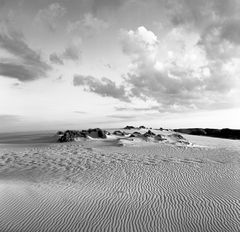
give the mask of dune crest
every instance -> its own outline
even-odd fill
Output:
[[[135,128],[130,126],[126,126],[123,130],[116,130],[111,132],[97,128],[79,131],[74,131],[68,130],[62,133],[58,133],[59,137],[58,142],[65,142],[80,141],[83,139],[88,139],[92,140],[97,139],[102,139],[115,140],[119,142],[118,145],[139,145],[139,143],[146,143],[144,142],[153,143],[157,143],[161,142],[173,144],[178,145],[187,146],[192,145],[188,140],[181,135],[174,132],[168,132],[163,135],[163,131],[160,135],[157,130],[148,129],[143,126],[138,127],[140,128]]]

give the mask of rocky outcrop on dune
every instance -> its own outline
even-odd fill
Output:
[[[74,141],[79,138],[87,138],[88,136],[92,138],[100,138],[104,139],[108,137],[106,136],[108,133],[108,132],[99,128],[94,128],[96,129],[81,130],[83,131],[73,130],[68,130],[63,133],[58,140],[60,142],[70,142]]]
[[[107,138],[107,131],[97,128],[93,129],[89,129],[86,133],[86,135],[91,137],[92,138],[100,138],[104,139]]]
[[[117,130],[110,133],[110,132],[103,130],[99,128],[94,128],[96,129],[80,130],[68,130],[64,132],[59,133],[59,131],[57,134],[59,139],[57,140],[60,142],[70,142],[78,140],[81,138],[87,138],[91,139],[94,138],[101,139],[105,139],[109,138],[111,140],[115,138],[117,141],[124,140],[124,143],[147,142],[149,143],[154,142],[152,143],[164,142],[172,144],[181,145],[188,145],[190,144],[187,139],[186,139],[181,135],[177,133],[166,134],[156,134],[155,135],[156,131],[149,130],[145,130],[142,134],[138,129],[138,128],[130,134],[123,130]],[[113,136],[107,137],[107,135],[115,135]]]
[[[137,137],[143,135],[139,132],[135,132],[137,131],[133,132],[130,136],[131,137]]]
[[[139,129],[146,129],[146,127],[144,126],[139,126]]]
[[[83,131],[72,130],[68,130],[64,132],[62,136],[59,136],[61,137],[57,140],[60,142],[71,142],[75,140],[77,138],[81,137],[85,137],[87,136],[83,133],[81,132]]]
[[[142,135],[145,137],[152,137],[156,135],[155,133],[154,133],[150,130],[147,131],[147,132]]]
[[[140,133],[139,131],[135,131],[128,137],[134,139],[134,138],[141,139],[146,142],[157,142],[164,141],[172,143],[170,144],[186,145],[190,145],[190,142],[185,138],[181,135],[176,133],[168,134],[169,135],[161,134],[155,134],[153,131],[149,130],[148,131],[144,133]]]
[[[126,133],[122,131],[121,131],[117,130],[119,131],[114,131],[113,134],[119,136],[125,136]]]
[[[128,130],[135,129],[135,127],[133,126],[127,126],[122,129],[124,129]]]
[[[207,136],[220,138],[233,139],[240,139],[240,130],[224,128],[225,129],[218,129],[204,128],[206,129],[200,128],[189,128],[185,129],[175,129],[174,131],[181,133],[191,134],[192,135],[196,135]]]
[[[140,141],[154,143],[162,142],[176,145],[185,146],[191,145],[191,143],[185,138],[181,135],[176,133],[168,134],[156,134],[150,130],[146,131],[148,132],[142,133],[141,133],[137,131],[133,132],[128,138],[132,140],[133,141],[139,142],[139,140],[140,138]]]

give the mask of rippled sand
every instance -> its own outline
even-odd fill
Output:
[[[43,147],[14,149],[9,148],[0,148],[0,231],[105,231],[217,231],[240,231],[240,155],[239,150],[221,146],[195,147],[187,147],[168,144],[149,144],[151,145],[115,147],[109,142],[93,141],[62,144],[54,144]]]

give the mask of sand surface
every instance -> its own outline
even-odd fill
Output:
[[[240,232],[240,142],[194,136],[186,136],[189,141],[199,146],[179,146],[168,143],[130,143],[120,147],[116,141],[89,140],[60,144],[49,144],[45,146],[0,146],[0,231],[50,231],[171,231],[231,231]]]

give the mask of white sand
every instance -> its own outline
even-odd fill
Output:
[[[208,147],[203,148],[195,147],[178,146],[164,143],[143,143],[137,146],[127,145],[120,147],[113,141],[103,141],[96,140],[62,144],[54,144],[50,146],[17,150],[5,149],[0,149],[0,231],[99,231],[217,231],[240,231],[240,150],[229,148],[231,143],[235,149],[239,141],[226,141],[227,147],[223,145],[225,140],[219,140],[208,138]],[[200,138],[201,145],[205,145],[204,138]],[[187,137],[193,139],[196,144],[197,137]]]

